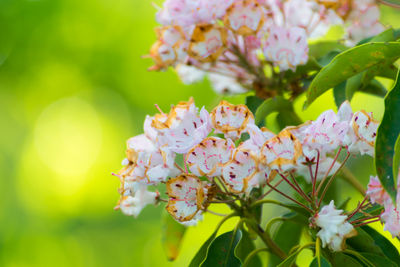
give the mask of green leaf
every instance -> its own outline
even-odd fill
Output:
[[[339,252],[340,253],[334,253],[333,258],[333,266],[336,267],[362,267],[363,265],[359,262],[350,256],[347,255],[343,253]]]
[[[282,110],[278,113],[277,118],[277,122],[280,128],[281,129],[282,129],[288,126],[294,126],[298,125],[302,123],[302,121],[298,116],[293,110]]]
[[[293,108],[292,103],[288,100],[284,99],[283,97],[277,96],[278,97],[271,98],[264,101],[258,108],[255,114],[255,121],[257,125],[263,121],[264,121],[267,116],[274,112],[276,112],[284,110],[293,110]]]
[[[350,101],[354,95],[355,92],[361,87],[362,83],[362,81],[363,73],[359,73],[349,78],[346,83],[346,90],[345,88],[346,94],[346,99]]]
[[[395,41],[395,33],[393,28],[390,28],[386,30],[375,36],[371,39],[371,42],[386,42]]]
[[[333,91],[335,103],[338,109],[340,107],[343,102],[345,102],[346,98],[346,81],[344,81],[333,88]]]
[[[396,8],[400,8],[400,1],[398,0],[381,0],[380,2],[383,4]]]
[[[235,256],[234,252],[236,247],[242,236],[242,232],[239,228],[236,232],[234,231],[227,232],[217,237],[211,244],[208,250],[207,259],[200,265],[206,267],[212,267],[214,266],[219,267],[223,266],[224,267],[236,267],[234,266],[241,267],[241,261]]]
[[[302,250],[308,248],[315,245],[313,244],[315,243],[311,243],[302,246],[297,249],[296,250],[296,251],[292,253],[283,261],[277,266],[279,267],[291,267],[295,262],[297,257]]]
[[[397,249],[391,242],[378,232],[372,228],[366,225],[361,227],[363,230],[371,236],[375,243],[377,245],[381,248],[384,254],[390,259],[395,262],[400,263],[400,257],[399,253]]]
[[[254,115],[257,109],[264,101],[264,100],[254,95],[250,96],[247,96],[245,102],[247,106]]]
[[[396,194],[396,177],[393,176],[393,166],[394,150],[395,144],[400,132],[400,70],[399,74],[392,90],[387,95],[385,98],[385,110],[383,118],[377,132],[375,148],[375,165],[378,176],[382,185],[395,202]]]
[[[373,95],[381,97],[385,97],[385,96],[387,93],[387,91],[385,87],[378,81],[374,79],[375,80],[370,81],[370,83],[364,86],[359,90],[362,92]]]
[[[393,177],[396,178],[398,177],[399,170],[400,164],[400,134],[399,134],[395,143],[394,151],[393,166]]]
[[[357,235],[353,237],[346,240],[346,243],[358,252],[360,252],[373,253],[377,255],[383,256],[385,255],[380,247],[376,244],[375,243],[373,238],[366,232],[362,229],[358,227],[356,229],[358,233]]]
[[[328,65],[321,69],[321,70],[312,82],[307,92],[307,100],[305,104],[305,107],[309,106],[314,100],[330,88],[332,88],[351,77],[368,69],[377,65],[386,63],[390,61],[394,61],[400,57],[400,42],[389,42],[381,43],[369,43],[352,48],[336,56]]]
[[[205,260],[207,256],[208,250],[211,244],[215,238],[217,234],[219,229],[225,221],[231,217],[233,217],[228,215],[223,219],[221,221],[217,226],[215,230],[209,238],[203,244],[192,260],[189,266],[190,267],[199,267]]]
[[[374,216],[378,215],[382,212],[384,208],[382,206],[378,205],[374,205],[371,207],[366,209],[361,212],[356,213],[349,221],[351,222],[359,219],[364,218],[367,216]]]
[[[304,226],[291,221],[285,221],[280,225],[273,238],[275,242],[284,252],[288,254],[291,249],[295,246],[298,245],[303,227]],[[274,267],[280,264],[282,260],[278,257],[272,254],[271,253],[269,264],[269,266]]]
[[[162,233],[162,244],[168,260],[172,261],[176,259],[179,253],[182,240],[186,230],[186,227],[179,223],[167,212],[163,212],[162,219],[163,224]]]
[[[255,246],[248,232],[241,228],[242,236],[234,251],[234,254],[241,262],[243,264],[246,258],[255,248]],[[258,255],[255,255],[251,260],[248,265],[250,267],[257,267],[262,266],[262,263]]]
[[[360,253],[361,255],[369,261],[375,266],[393,267],[397,267],[399,266],[389,259],[385,257],[381,256],[371,253]]]
[[[332,267],[332,266],[329,262],[328,260],[321,256],[321,258],[320,256],[321,261],[319,266],[317,257],[316,256],[310,264],[309,267]]]
[[[320,41],[322,42],[317,42],[309,45],[309,56],[319,59],[323,57],[330,52],[334,51],[341,52],[347,49],[348,49],[348,47],[336,41]]]

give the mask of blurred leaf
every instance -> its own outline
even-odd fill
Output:
[[[330,63],[335,57],[341,53],[342,52],[336,51],[332,51],[330,52],[323,57],[318,60],[318,63],[322,65],[324,67]]]
[[[375,148],[375,165],[377,173],[381,183],[391,197],[395,202],[396,194],[396,185],[395,183],[396,177],[393,177],[393,167],[394,149],[397,138],[400,132],[400,71],[393,89],[389,92],[385,98],[385,110],[383,118],[377,132]]]
[[[163,226],[162,231],[162,244],[168,260],[172,261],[176,259],[179,253],[180,248],[182,240],[186,230],[186,227],[179,223],[167,212],[163,212],[162,219]]]
[[[385,257],[381,256],[371,253],[360,253],[361,255],[369,261],[376,266],[393,267],[397,267],[399,266],[389,259]]]
[[[396,247],[385,237],[375,230],[369,226],[366,225],[361,227],[364,231],[370,235],[374,241],[375,244],[379,246],[382,250],[383,253],[390,259],[395,262],[400,263],[400,256],[398,251]]]
[[[292,110],[282,110],[278,113],[277,118],[277,122],[280,128],[281,129],[282,129],[288,126],[294,126],[299,125],[303,122],[302,121],[296,113]]]
[[[284,110],[293,110],[293,108],[292,103],[288,100],[280,96],[276,96],[278,97],[271,98],[264,101],[257,109],[255,115],[255,121],[257,125],[263,121],[264,121],[266,117],[270,114],[274,112],[278,112]]]
[[[343,82],[333,88],[333,91],[335,103],[338,108],[340,107],[342,103],[346,100],[346,81]]]
[[[302,225],[295,223],[291,221],[285,221],[280,225],[273,238],[275,242],[284,252],[288,254],[291,249],[295,246],[299,244],[301,234],[303,227]],[[282,261],[280,258],[273,254],[271,254],[270,257],[269,266],[274,267],[280,264]]]
[[[243,229],[241,229],[242,235],[242,237],[234,250],[235,255],[241,262],[243,264],[246,258],[255,248],[255,246],[248,232]],[[255,255],[251,260],[248,265],[250,267],[257,267],[262,266],[262,263],[258,255]]]
[[[307,100],[305,104],[305,107],[309,106],[315,99],[329,89],[334,87],[349,78],[367,69],[382,63],[386,63],[390,61],[394,61],[400,57],[400,42],[387,42],[385,43],[368,43],[348,50],[338,55],[326,66],[321,70],[312,82],[307,92]]]
[[[209,248],[207,256],[205,261],[200,265],[206,267],[219,266],[230,267],[241,266],[241,261],[236,257],[234,253],[235,249],[239,242],[242,237],[242,232],[239,228],[236,232],[232,231],[224,233],[213,240]]]
[[[319,59],[323,57],[330,52],[334,51],[337,52],[341,52],[347,49],[348,49],[348,47],[336,41],[320,41],[322,42],[317,42],[309,45],[309,56]]]
[[[262,205],[258,205],[258,206],[251,208],[250,210],[255,217],[258,223],[261,223],[262,215]],[[253,188],[250,193],[250,197],[255,200],[259,198],[263,193],[263,191],[262,187],[258,187],[260,188]]]
[[[245,103],[252,113],[255,114],[257,109],[264,101],[264,100],[254,95],[250,96],[247,96],[245,102]]]
[[[341,252],[337,253],[334,253],[333,256],[333,266],[336,267],[345,267],[349,266],[354,267],[362,267],[363,265],[353,258]]]
[[[321,256],[320,258],[321,260],[320,264],[318,264],[318,260],[316,256],[312,261],[309,266],[312,267],[332,267],[332,266],[329,262],[328,260]]]
[[[203,244],[199,250],[191,261],[189,265],[189,267],[199,267],[205,260],[207,256],[208,251],[211,243],[212,243],[216,236],[218,232],[218,231],[222,225],[229,217],[225,217],[225,218],[221,220],[221,221],[217,226],[215,230],[212,234]]]
[[[378,81],[374,79],[375,80],[369,81],[371,82],[367,85],[362,87],[360,91],[365,93],[381,97],[385,97],[385,96],[387,93],[387,91],[385,87]]]
[[[347,100],[351,101],[352,97],[353,97],[355,92],[361,87],[363,74],[362,72],[351,77],[347,80],[346,85],[345,91],[346,97]]]
[[[346,240],[346,243],[358,252],[360,252],[373,253],[378,255],[383,256],[385,255],[380,247],[376,244],[375,243],[373,238],[366,232],[361,228],[359,227],[356,229],[358,233],[357,235],[353,237]]]
[[[285,260],[278,265],[278,267],[291,267],[295,262],[297,257],[302,250],[314,245],[313,243],[311,244],[312,243],[308,244],[307,244],[300,247],[294,252],[288,256]]]
[[[394,150],[393,167],[393,176],[396,180],[398,177],[399,170],[400,164],[400,134],[399,134],[396,141]]]
[[[375,36],[371,39],[371,42],[386,42],[395,41],[395,33],[393,28],[390,28],[386,30]]]

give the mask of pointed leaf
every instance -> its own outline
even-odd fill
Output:
[[[320,71],[311,84],[307,92],[307,100],[305,104],[305,107],[309,106],[315,99],[329,89],[334,87],[349,78],[367,69],[377,65],[397,60],[400,56],[400,42],[386,42],[384,43],[379,42],[375,43],[369,43],[361,45],[345,51],[337,56],[326,66]]]
[[[247,96],[245,101],[246,105],[250,110],[254,115],[257,109],[264,101],[264,100],[254,95],[252,96]]]
[[[360,228],[356,228],[358,234],[355,236],[346,240],[346,243],[358,252],[360,252],[373,253],[377,255],[384,256],[384,254],[381,248],[376,244],[375,243],[373,238],[366,232],[362,229]]]
[[[393,267],[397,267],[399,266],[389,259],[385,257],[381,256],[371,253],[361,253],[361,255],[369,261],[376,266]]]
[[[293,110],[293,108],[292,103],[288,100],[287,100],[282,97],[279,96],[265,100],[258,108],[255,114],[255,121],[257,125],[263,121],[264,121],[267,116],[274,112],[277,112],[283,110]]]
[[[360,92],[362,92],[384,98],[387,93],[387,91],[385,87],[378,81],[374,79],[372,80],[371,80],[369,84],[366,85],[361,88]]]
[[[217,237],[211,244],[209,248],[206,260],[202,264],[201,266],[206,267],[216,266],[221,267],[236,267],[234,266],[240,267],[241,263],[239,259],[235,256],[234,252],[236,247],[242,236],[242,232],[238,229],[236,232],[234,231],[227,232]]]
[[[278,114],[277,118],[277,122],[280,128],[281,129],[282,129],[288,126],[294,126],[298,125],[302,123],[302,121],[298,116],[293,110],[281,110]]]
[[[350,101],[354,95],[356,91],[358,91],[362,84],[362,81],[363,73],[358,73],[360,74],[357,74],[348,79],[346,83],[346,90],[345,88],[346,94],[346,99]]]
[[[236,247],[234,251],[235,256],[240,260],[242,264],[243,264],[246,258],[255,248],[253,241],[250,237],[249,233],[243,229],[241,229],[242,235],[242,237]],[[255,255],[251,260],[247,266],[252,267],[261,267],[262,263],[258,255]]]
[[[328,260],[321,256],[320,258],[321,260],[320,264],[318,264],[318,260],[317,257],[314,258],[309,267],[332,267],[332,266],[329,262]]]
[[[317,42],[309,45],[309,55],[317,59],[321,58],[330,52],[334,51],[341,52],[347,49],[348,49],[348,47],[336,41],[320,41],[322,42]]]
[[[361,227],[362,229],[372,237],[376,245],[378,245],[386,256],[393,261],[396,262],[400,263],[400,257],[399,253],[397,249],[388,239],[372,228],[366,225]]]
[[[385,98],[385,112],[381,123],[378,129],[377,134],[375,148],[375,165],[378,176],[382,185],[386,190],[395,202],[396,194],[396,177],[393,176],[393,163],[395,143],[400,132],[400,71],[396,83],[391,91],[387,95]]]
[[[168,260],[172,261],[176,259],[179,253],[182,240],[186,230],[186,227],[179,223],[167,212],[163,212],[162,221],[163,221],[162,236],[162,244]]]
[[[341,267],[345,267],[349,266],[354,267],[362,267],[363,265],[352,257],[340,252],[341,253],[335,253],[333,256],[333,266]]]

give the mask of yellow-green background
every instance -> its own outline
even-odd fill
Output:
[[[189,229],[183,243],[182,253],[174,263],[167,262],[161,247],[161,207],[147,207],[136,220],[113,210],[118,198],[119,181],[110,172],[119,170],[124,153],[126,139],[141,132],[144,115],[156,113],[153,104],[157,103],[166,111],[171,104],[194,96],[198,106],[204,105],[210,109],[221,99],[214,94],[207,82],[185,87],[171,70],[165,73],[148,72],[151,61],[140,57],[147,53],[155,37],[153,29],[156,25],[154,18],[155,10],[148,0],[0,0],[0,266],[186,266],[219,219],[208,214],[199,226]],[[363,108],[374,112],[379,119],[382,115],[383,103],[381,99],[357,95],[352,103],[354,108]],[[335,108],[329,92],[301,116],[305,119],[313,119],[324,109]],[[400,26],[400,12],[385,8],[383,20]],[[371,159],[364,159],[357,177],[365,184],[372,169],[368,170],[365,165],[371,166]],[[340,192],[352,194],[344,184]],[[232,101],[241,102],[244,97],[235,97]],[[360,197],[354,193],[353,203]],[[296,106],[300,111],[301,101]]]

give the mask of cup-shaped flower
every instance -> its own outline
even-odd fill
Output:
[[[229,139],[224,139],[216,137],[208,137],[192,148],[186,155],[185,160],[189,168],[192,173],[198,176],[203,176],[212,177],[221,175],[221,169],[223,165],[231,159],[234,149],[234,143]]]
[[[203,184],[197,176],[189,174],[183,174],[177,177],[169,179],[166,184],[167,193],[169,197],[168,205],[166,207],[167,211],[177,220],[181,222],[189,221],[195,217],[195,216],[202,207],[204,198]]]
[[[225,101],[221,101],[217,107],[211,112],[211,121],[216,133],[224,133],[225,137],[235,139],[239,138],[246,129],[249,124],[254,124],[254,117],[250,110],[248,109],[246,105],[233,105]]]
[[[137,217],[140,213],[142,209],[146,206],[150,204],[156,204],[157,200],[159,196],[158,192],[151,192],[147,190],[147,186],[142,183],[136,183],[134,190],[132,195],[126,195],[122,196],[119,205],[119,207],[124,214],[131,216]]]

